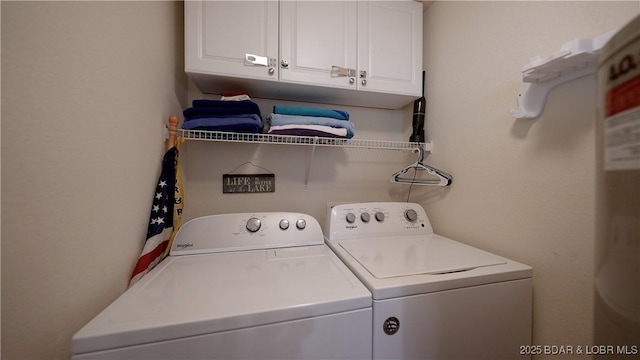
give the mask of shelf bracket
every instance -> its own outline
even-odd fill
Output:
[[[518,108],[510,111],[511,115],[518,119],[535,119],[542,115],[549,92],[558,85],[595,73],[597,65],[598,54],[603,45],[618,31],[613,30],[592,39],[576,39],[564,44],[560,51],[546,57],[537,56],[522,68],[523,84],[520,85],[518,93]]]
[[[317,145],[318,137],[315,137],[313,144],[311,147],[311,152],[305,168],[305,174],[304,181],[305,189],[308,189],[308,181],[312,163],[314,158]]]
[[[586,76],[593,74],[595,71],[595,66],[592,66],[580,69],[559,77],[553,80],[549,80],[543,83],[525,83],[521,84],[518,93],[518,108],[510,111],[511,115],[518,119],[535,119],[542,115],[548,96],[552,89],[561,84],[567,82]]]

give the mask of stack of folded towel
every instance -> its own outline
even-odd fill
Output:
[[[256,103],[250,100],[248,96],[242,95],[243,96],[224,97],[220,100],[193,100],[192,107],[185,109],[183,112],[185,119],[182,125],[182,129],[187,129],[219,131],[250,133],[262,133],[263,129],[263,125],[259,107]]]
[[[267,119],[270,126],[268,133],[273,134],[287,135],[308,136],[351,138],[354,136],[354,124],[349,121],[349,115],[346,111],[296,106],[288,106],[276,105]]]

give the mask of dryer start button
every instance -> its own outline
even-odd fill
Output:
[[[414,222],[417,220],[418,216],[416,211],[412,209],[409,209],[405,211],[404,215],[407,221],[408,220],[410,222]]]

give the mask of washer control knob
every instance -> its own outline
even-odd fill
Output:
[[[354,223],[356,219],[356,216],[352,213],[347,213],[346,216],[346,221],[349,223]]]
[[[296,227],[300,230],[302,230],[306,228],[306,221],[304,219],[300,219],[296,221]]]
[[[378,211],[378,212],[375,213],[375,218],[378,222],[382,222],[384,220],[385,216],[383,212]]]
[[[282,219],[279,223],[279,225],[280,229],[285,230],[287,230],[289,228],[290,224],[288,220],[286,219]]]
[[[360,217],[361,219],[364,223],[368,223],[370,220],[370,214],[367,212],[363,212],[365,213],[362,213]]]
[[[246,228],[248,231],[253,233],[258,231],[259,230],[261,226],[261,221],[257,218],[253,217],[249,219],[246,224]]]
[[[409,209],[405,211],[404,215],[407,221],[408,220],[410,222],[414,222],[416,221],[418,216],[416,211],[412,209]]]

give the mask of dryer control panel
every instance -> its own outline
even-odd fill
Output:
[[[423,207],[416,203],[392,202],[371,202],[367,203],[341,204],[332,207],[327,215],[325,226],[325,236],[331,240],[356,239],[378,237],[433,234],[433,229]]]
[[[214,215],[197,218],[189,221],[182,226],[177,233],[171,248],[171,255],[180,255],[265,249],[299,246],[318,245],[324,243],[322,230],[316,219],[307,214],[287,212],[264,212],[260,213],[243,213]]]

